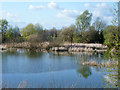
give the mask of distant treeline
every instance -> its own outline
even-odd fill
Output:
[[[25,27],[20,30],[18,26],[13,27],[9,25],[7,20],[3,19],[0,20],[0,28],[2,36],[2,43],[23,42],[30,42],[32,43],[37,42],[41,43],[42,42],[49,42],[54,46],[56,46],[60,44],[65,42],[74,43],[101,43],[107,45],[109,49],[110,48],[118,50],[120,45],[120,33],[118,25],[107,25],[107,22],[106,22],[99,17],[97,17],[93,23],[91,23],[92,17],[92,13],[91,13],[87,10],[80,15],[76,18],[76,23],[67,27],[61,28],[63,29],[57,30],[54,26],[53,28],[49,30],[43,29],[43,28],[40,24],[36,24],[34,25],[31,23],[29,24]]]

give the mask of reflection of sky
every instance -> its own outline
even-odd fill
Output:
[[[103,69],[104,68],[97,67],[83,66],[79,63],[76,63],[76,60],[81,62],[81,58],[78,56],[81,54],[75,55],[63,55],[65,56],[60,55],[56,55],[52,53],[49,53],[49,54],[45,52],[46,53],[39,52],[41,53],[29,52],[31,51],[26,52],[17,50],[17,52],[3,52],[3,60],[2,64],[3,78],[2,76],[3,82],[3,87],[7,87],[5,86],[8,85],[8,87],[16,87],[20,84],[19,83],[25,82],[27,86],[25,87],[64,87],[68,88],[73,87],[88,88],[92,87],[93,88],[99,88],[104,86],[104,82],[103,78],[105,72],[106,73]],[[100,57],[99,53],[98,55],[92,54],[90,58],[93,59],[95,56],[97,61]],[[85,57],[87,57],[90,55],[85,54]],[[77,57],[80,59],[77,59],[75,58]],[[51,57],[49,56],[50,54],[51,56]],[[102,56],[101,59],[102,61]],[[89,59],[88,57],[87,59]]]
[[[102,56],[100,55],[102,54],[95,54],[91,55],[87,54],[69,55],[68,54],[63,56],[64,55],[58,55],[51,53],[41,53],[43,52],[38,53],[33,51],[25,51],[25,52],[22,50],[17,50],[17,53],[16,51],[12,52],[9,52],[3,53],[3,59],[4,61],[2,62],[3,66],[2,65],[3,69],[3,73],[17,73],[15,72],[22,73],[20,72],[25,73],[34,73],[45,72],[49,72],[51,70],[56,71],[60,70],[58,71],[64,70],[81,68],[82,67],[78,64],[80,64],[84,61],[89,61],[93,60],[98,62],[102,62],[100,61],[104,60]],[[24,69],[21,69],[21,67],[24,67]],[[13,68],[16,67],[18,68]],[[41,69],[38,69],[39,68]]]
[[[100,74],[93,72],[95,71],[92,71],[92,75],[88,76],[88,78],[85,78],[81,75],[83,74],[78,74],[75,69],[70,69],[72,70],[66,70],[60,71],[50,72],[36,73],[24,74],[26,73],[14,74],[10,73],[6,74],[3,74],[3,86],[4,88],[7,83],[8,85],[8,87],[17,87],[22,81],[26,82],[26,87],[37,87],[48,88],[52,87],[69,88],[91,88],[89,87],[94,88],[99,88],[103,86],[103,82],[102,73],[98,73]]]
[[[29,23],[34,23],[32,24],[39,23],[45,28],[53,28],[51,27],[61,28],[65,26],[68,26],[72,24],[75,24],[76,17],[82,13],[84,11],[88,9],[93,15],[93,18],[100,17],[110,24],[112,19],[112,12],[110,11],[113,6],[113,2],[105,2],[107,3],[101,2],[103,3],[97,2],[89,2],[91,3],[83,2],[1,2],[2,10],[0,10],[0,17],[6,18],[10,23],[12,25],[17,25],[21,28],[25,26]],[[93,19],[92,23],[94,21]]]

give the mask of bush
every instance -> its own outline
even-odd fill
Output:
[[[100,35],[99,32],[95,30],[96,29],[92,26],[88,28],[90,29],[88,31],[80,32],[79,34],[75,33],[74,36],[73,40],[75,41],[73,42],[82,43],[103,43],[103,37],[101,36],[103,36],[101,31]]]
[[[115,26],[110,25],[112,26],[107,26],[104,30],[103,32],[104,38],[105,39],[104,44],[108,46],[110,48],[114,48],[114,46],[115,46],[120,43],[118,43],[119,40],[117,39],[120,39],[120,37],[117,37],[117,34],[120,35],[120,32],[118,32],[118,28]]]

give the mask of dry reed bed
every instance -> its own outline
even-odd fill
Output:
[[[73,44],[69,43],[65,43],[65,44],[62,45],[66,47],[71,47],[72,44],[72,47],[81,47],[92,48],[96,47],[94,48],[101,48],[106,49],[108,47],[102,44],[96,43],[87,43],[89,44],[85,43],[71,43]]]
[[[106,67],[117,66],[118,65],[118,61],[110,62],[110,61],[98,63],[95,61],[86,61],[88,62],[83,62],[82,65],[95,66],[101,66]]]
[[[41,49],[42,48],[43,49],[48,47],[49,43],[48,42],[40,43],[33,43],[27,42],[24,42],[20,43],[6,43],[1,45],[1,47],[8,48],[17,48],[30,49],[35,49],[33,48]]]
[[[51,48],[52,51],[65,51],[80,52],[86,51],[89,52],[95,52],[96,51],[97,52],[102,51],[106,51],[106,46],[105,46],[101,44],[91,43],[92,44],[78,43],[74,43],[73,42],[72,47],[70,43],[65,44],[67,43],[61,45],[58,47],[50,46],[52,45],[48,42],[39,43],[35,42],[37,43],[33,42],[34,43],[27,42],[23,42],[21,43],[7,43],[0,45],[0,48],[4,49],[11,48],[16,48],[31,49],[45,49],[49,50]]]
[[[61,45],[58,47],[52,47],[51,50],[54,51],[66,51],[79,52],[85,52],[83,51],[88,52],[97,52],[106,51],[107,46],[101,44],[93,43],[88,44],[84,43],[75,43],[69,44],[71,43],[66,43],[62,45]]]

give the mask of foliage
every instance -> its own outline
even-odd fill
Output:
[[[23,41],[23,39],[20,34],[19,28],[16,26],[14,28],[10,27],[5,33],[6,42],[19,42]]]
[[[75,26],[73,25],[70,26],[65,28],[64,28],[60,31],[58,35],[60,35],[57,37],[61,37],[62,41],[65,42],[72,42],[73,40],[73,35],[75,30]]]
[[[52,41],[53,40],[58,36],[57,29],[54,27],[48,31],[48,41]]]
[[[112,23],[114,26],[118,26],[119,22],[120,13],[119,15],[120,11],[119,10],[120,6],[120,2],[116,2],[118,3],[115,3],[112,9],[113,18]]]
[[[88,28],[90,25],[92,14],[91,12],[90,14],[88,10],[87,10],[85,11],[81,14],[81,15],[77,17],[76,21],[77,29],[83,31],[85,31],[87,28],[88,30]]]
[[[29,24],[21,30],[21,35],[25,38],[23,39],[27,40],[28,36],[35,33],[36,31],[33,24]]]
[[[8,21],[6,19],[2,19],[1,21],[0,19],[0,28],[1,32],[5,32],[7,30],[8,26]]]
[[[108,47],[114,49],[112,48],[118,49],[120,45],[120,40],[119,42],[120,38],[120,33],[117,26],[114,26],[110,25],[112,26],[107,26],[104,30],[103,32],[105,41],[104,44],[108,46]]]
[[[34,27],[36,31],[43,30],[43,27],[38,23],[34,25]]]
[[[106,29],[109,29],[108,32],[109,37],[105,38],[106,39],[104,43],[107,45],[110,50],[110,52],[116,54],[120,55],[120,26],[118,20],[119,22],[119,16],[120,18],[119,14],[120,16],[119,12],[120,13],[118,8],[120,7],[120,2],[116,3],[115,7],[113,7],[113,21],[112,22],[113,26],[110,26],[112,27],[110,31],[110,27],[108,28]],[[104,37],[107,37],[105,35],[104,33]],[[119,7],[116,7],[117,6]]]
[[[74,38],[74,42],[81,43],[102,43],[103,41],[102,33],[101,31],[99,35],[99,32],[95,30],[94,26],[90,26],[89,29],[89,30],[83,32],[75,35]]]
[[[8,21],[6,19],[2,19],[1,21],[0,19],[0,31],[2,35],[2,41],[4,44],[5,40],[5,32],[7,31],[8,25]]]
[[[30,42],[43,42],[48,41],[48,36],[49,38],[48,31],[46,30],[39,30],[39,31],[33,34],[29,35],[27,40]]]

